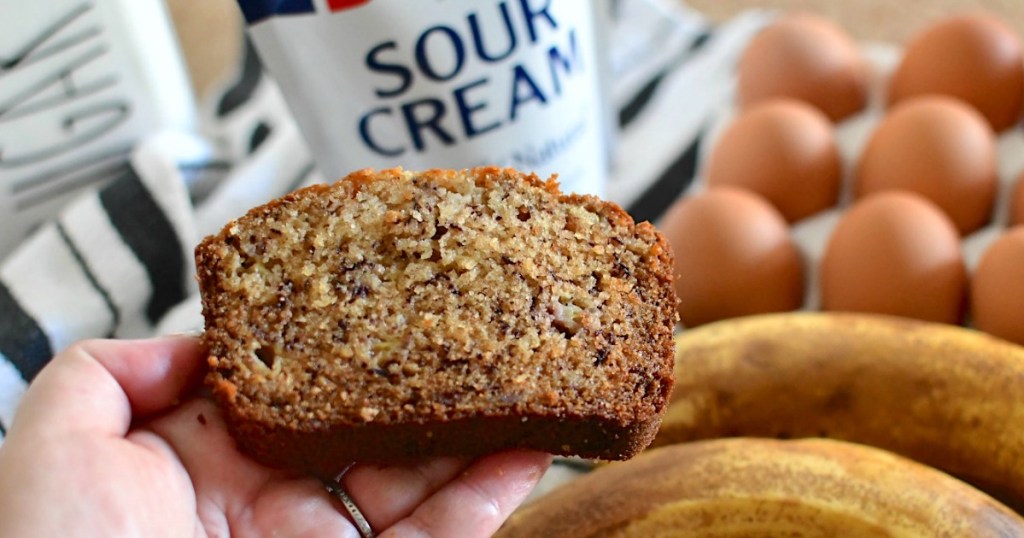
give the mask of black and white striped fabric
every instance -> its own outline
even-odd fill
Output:
[[[215,231],[251,207],[306,185],[323,181],[273,81],[263,71],[250,46],[237,79],[205,107],[200,134],[159,133],[139,142],[130,155],[129,165],[117,179],[74,200],[53,221],[43,225],[0,262],[0,437],[10,422],[24,389],[52,356],[76,340],[95,337],[131,338],[201,329],[202,322],[194,275],[192,249],[200,237]],[[626,207],[638,220],[654,220],[690,184],[697,173],[703,137],[715,114],[732,100],[734,64],[744,45],[769,16],[753,12],[714,29],[697,14],[683,9],[676,1],[619,0],[607,39],[612,68],[611,100],[617,112],[617,142],[608,197]]]

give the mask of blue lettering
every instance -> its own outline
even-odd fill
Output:
[[[417,151],[421,151],[425,149],[424,131],[431,131],[446,145],[453,145],[455,140],[440,124],[445,112],[445,105],[440,99],[428,98],[406,103],[401,107],[413,144]],[[418,117],[417,110],[426,110],[428,116]]]
[[[520,0],[521,7],[527,24],[527,28],[531,39],[531,43],[536,43],[538,40],[538,28],[534,20],[541,16],[547,20],[552,29],[558,29],[558,24],[548,11],[552,0],[546,0],[543,6],[536,10],[531,8],[530,4],[530,0]]]
[[[537,99],[542,105],[547,103],[547,99],[525,69],[521,64],[517,64],[514,68],[514,78],[512,86],[512,99],[509,118],[514,121],[518,114],[519,107],[526,103]],[[520,90],[525,86],[529,90],[528,94],[522,95]]]
[[[411,86],[413,77],[411,70],[401,64],[393,63],[385,63],[378,58],[379,54],[385,51],[397,49],[397,44],[393,41],[389,41],[380,44],[373,48],[367,53],[365,61],[367,67],[372,71],[380,73],[391,74],[397,76],[400,80],[397,86],[391,89],[376,88],[375,92],[378,97],[392,97],[397,96],[404,92]]]
[[[502,124],[497,120],[481,127],[476,126],[473,121],[473,113],[488,107],[486,102],[467,103],[467,92],[472,89],[487,84],[488,78],[482,78],[478,80],[455,89],[453,94],[457,104],[464,131],[467,138],[472,138],[497,128]]]
[[[507,3],[503,1],[499,5],[508,41],[508,46],[505,50],[496,54],[492,54],[487,51],[484,43],[482,30],[476,13],[469,14],[467,19],[469,24],[475,48],[477,54],[482,60],[492,63],[500,61],[508,57],[514,52],[517,42],[516,32],[514,31]],[[495,30],[489,34],[497,34]]]
[[[569,47],[570,57],[563,56],[562,52],[557,46],[553,46],[548,50],[549,63],[555,94],[560,96],[562,91],[561,80],[558,67],[561,66],[563,72],[567,75],[571,75],[573,71],[574,67],[579,67],[579,59],[577,43],[574,28],[568,32],[569,42]]]
[[[389,157],[393,157],[401,155],[405,152],[404,148],[400,147],[393,149],[383,147],[379,145],[371,135],[370,130],[370,121],[374,116],[383,115],[391,115],[392,111],[387,108],[378,108],[372,110],[364,115],[360,120],[359,125],[359,132],[364,143],[373,151],[381,155]]]
[[[465,22],[457,26],[437,25],[427,28],[417,37],[412,51],[402,51],[394,40],[379,43],[366,54],[365,64],[373,73],[386,75],[385,84],[374,89],[377,96],[389,100],[386,105],[367,111],[358,121],[359,133],[368,150],[386,157],[398,157],[411,152],[422,152],[437,145],[450,146],[461,140],[473,139],[511,124],[530,110],[531,102],[541,111],[555,98],[564,96],[571,81],[585,71],[575,28],[561,27],[551,12],[552,0],[517,0],[523,19],[516,14],[516,0],[492,2],[497,10],[477,10],[466,14]],[[493,75],[485,74],[468,81],[457,79],[470,62],[491,64],[502,62],[508,66],[511,81],[498,92],[492,90]],[[540,62],[546,55],[547,65],[533,70],[513,59],[517,47],[535,43]],[[434,92],[394,100],[408,92],[417,84],[416,76],[436,82],[458,81]],[[546,158],[547,148],[535,153],[540,158]]]
[[[454,29],[444,26],[434,26],[423,32],[417,41],[415,49],[415,56],[417,64],[421,71],[429,78],[436,81],[444,81],[452,79],[460,72],[465,60],[465,49],[461,39]],[[454,65],[448,74],[440,74],[429,61],[426,44],[429,37],[438,32],[447,35],[451,43],[454,55]]]

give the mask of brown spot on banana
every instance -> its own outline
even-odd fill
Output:
[[[788,313],[733,319],[683,332],[677,338],[676,387],[655,446],[728,436],[787,437],[799,438],[823,436],[884,448],[953,474],[999,498],[1018,511],[1024,511],[1024,348],[969,329],[888,317],[859,314]]]

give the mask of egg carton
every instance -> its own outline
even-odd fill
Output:
[[[872,134],[886,113],[885,100],[885,89],[902,56],[902,48],[893,44],[866,42],[857,45],[870,67],[867,104],[863,110],[834,125],[836,142],[842,162],[842,181],[839,199],[836,206],[791,224],[791,235],[805,261],[805,281],[804,310],[820,310],[819,269],[828,242],[845,211],[853,202],[852,185],[856,163]],[[968,274],[972,274],[985,250],[1007,230],[1010,196],[1017,179],[1024,169],[1024,132],[1019,125],[997,135],[998,174],[997,196],[990,221],[987,225],[961,238],[961,246]],[[697,172],[694,181],[684,190],[682,197],[695,195],[707,189],[704,173],[704,167],[720,136],[739,115],[734,85],[727,89],[730,93],[729,105],[722,107],[714,116],[699,152]]]

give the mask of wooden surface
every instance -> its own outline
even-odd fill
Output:
[[[813,11],[835,20],[857,39],[895,43],[903,43],[915,32],[939,17],[968,10],[985,9],[999,16],[1024,38],[1024,0],[721,0],[686,0],[686,4],[704,13],[712,20],[723,21],[744,10],[752,8]],[[199,95],[204,95],[227,76],[226,71],[234,66],[241,49],[241,25],[236,0],[165,0],[177,28],[194,87]]]

